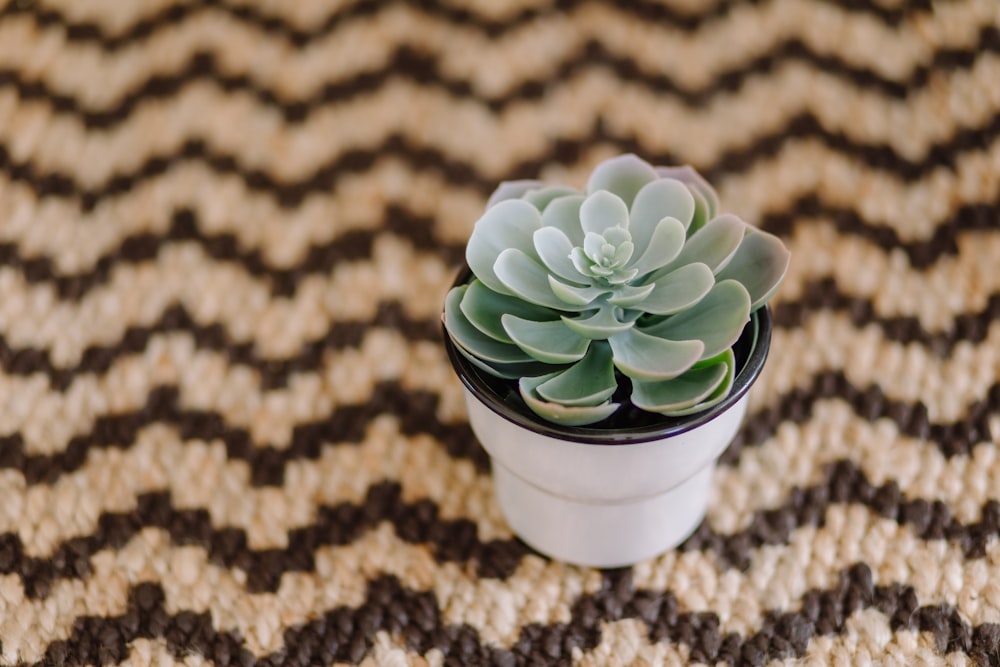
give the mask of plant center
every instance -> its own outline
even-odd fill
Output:
[[[582,247],[573,248],[570,257],[579,273],[609,285],[622,284],[632,279],[636,272],[625,268],[634,253],[634,246],[631,235],[627,229],[621,227],[613,226],[606,229],[603,233],[587,232]]]

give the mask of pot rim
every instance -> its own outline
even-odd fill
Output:
[[[715,419],[732,407],[744,396],[760,374],[768,355],[771,340],[772,320],[769,305],[765,306],[752,313],[746,327],[754,327],[750,352],[734,379],[731,393],[722,401],[704,412],[659,423],[626,429],[591,428],[579,426],[566,426],[543,421],[532,413],[528,414],[506,401],[488,386],[474,366],[458,352],[442,322],[442,332],[447,353],[455,371],[468,391],[498,416],[532,432],[557,439],[592,445],[617,445],[639,443],[659,440],[693,430]],[[452,287],[466,283],[473,275],[467,265],[459,274]]]

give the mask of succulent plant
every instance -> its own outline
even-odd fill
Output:
[[[608,418],[621,405],[611,400],[620,386],[630,389],[630,402],[639,409],[672,417],[700,412],[723,400],[730,391],[737,368],[732,347],[755,309],[762,307],[778,287],[788,266],[789,254],[781,240],[729,214],[717,215],[718,198],[707,182],[690,167],[656,168],[634,155],[622,155],[597,165],[584,192],[534,181],[504,182],[492,195],[468,242],[465,256],[474,278],[448,292],[444,312],[445,328],[459,352],[485,373],[517,382],[524,404],[543,419],[563,425],[587,425]]]

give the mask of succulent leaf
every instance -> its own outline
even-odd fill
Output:
[[[508,248],[497,255],[493,268],[496,276],[507,293],[517,296],[533,304],[556,309],[565,309],[566,305],[553,292],[549,286],[550,274],[538,263],[518,248]]]
[[[550,203],[559,198],[567,196],[580,194],[578,191],[572,188],[561,186],[551,186],[535,189],[530,189],[522,195],[522,199],[532,204],[540,211],[544,211]]]
[[[561,320],[539,322],[520,318],[510,314],[503,314],[501,318],[504,329],[517,346],[526,354],[539,361],[551,364],[562,364],[575,362],[584,357],[591,341],[578,335]]]
[[[573,365],[540,384],[535,388],[538,395],[545,400],[568,406],[592,406],[600,404],[610,399],[617,387],[611,351],[607,343],[593,343],[583,358]]]
[[[768,233],[752,229],[746,234],[732,259],[718,274],[718,280],[735,279],[746,287],[751,297],[751,312],[764,305],[777,289],[787,270],[791,255],[780,239]]]
[[[672,217],[666,217],[657,222],[644,246],[641,242],[636,239],[637,247],[645,247],[645,250],[630,267],[636,270],[637,275],[641,276],[661,268],[676,259],[682,250],[685,242],[685,227],[680,221]]]
[[[561,308],[565,310],[571,309],[578,310],[588,306],[600,297],[611,292],[609,288],[598,286],[580,288],[563,283],[549,275],[548,280],[550,289],[562,303]]]
[[[579,223],[585,234],[590,233],[600,236],[604,234],[605,230],[611,227],[627,228],[629,223],[629,214],[627,205],[620,197],[606,190],[601,190],[587,196],[582,204],[579,213]]]
[[[648,297],[656,287],[653,283],[648,285],[625,285],[616,287],[613,296],[607,299],[608,303],[624,308],[631,308],[643,304]]]
[[[729,357],[726,356],[732,352],[732,350],[727,348],[727,349],[717,355],[710,357],[704,357],[692,366],[692,370],[695,369],[703,368],[723,362]]]
[[[515,199],[502,201],[487,210],[476,224],[470,237],[466,250],[466,259],[475,276],[494,291],[507,294],[515,293],[504,285],[495,272],[494,267],[499,256],[506,250],[514,248],[534,254],[532,235],[541,227],[542,221],[541,214],[530,203]]]
[[[691,193],[695,200],[695,211],[691,223],[688,227],[687,232],[689,236],[701,229],[711,218],[710,207],[705,198],[699,192],[692,190]]]
[[[456,344],[455,348],[461,356],[478,368],[493,376],[508,380],[516,380],[528,376],[535,376],[552,371],[554,366],[535,361],[506,363],[485,362]]]
[[[704,368],[692,369],[673,379],[652,382],[634,381],[631,397],[633,404],[641,409],[668,415],[673,411],[687,409],[708,398],[723,381],[728,371],[726,363],[718,363]]]
[[[516,297],[498,293],[491,290],[477,279],[469,283],[459,305],[461,311],[472,325],[491,338],[509,344],[513,343],[502,326],[501,316],[506,313],[535,321],[558,320],[559,313],[525,301]]]
[[[648,334],[635,327],[611,336],[608,340],[614,355],[614,365],[624,374],[637,380],[661,380],[673,378],[686,371],[701,358],[705,346],[700,340],[671,340]]]
[[[472,325],[461,311],[460,303],[468,287],[463,286],[454,288],[448,293],[445,303],[445,326],[455,345],[487,363],[514,363],[531,362],[532,358],[515,345],[503,343],[488,336]]]
[[[735,364],[735,357],[730,349],[727,354],[718,362],[711,365],[692,369],[673,379],[656,382],[633,381],[632,403],[641,409],[666,415],[675,416],[686,413],[693,407],[700,411],[710,406],[704,404],[718,395],[726,396],[732,383]]]
[[[496,204],[502,201],[520,199],[531,190],[545,187],[544,182],[538,180],[528,179],[523,180],[507,181],[501,183],[491,195],[486,205],[487,209],[491,208]]]
[[[547,227],[553,227],[563,232],[571,242],[573,246],[582,246],[584,234],[580,224],[580,210],[585,199],[584,195],[571,195],[554,200],[545,210],[542,215],[542,226]]]
[[[535,249],[539,257],[547,268],[558,277],[570,282],[580,284],[586,281],[578,269],[571,257],[575,248],[568,237],[558,227],[544,226],[534,232],[533,239]]]
[[[690,263],[669,273],[650,284],[654,288],[641,304],[644,312],[656,315],[671,315],[695,305],[709,293],[715,283],[715,278],[707,265],[700,263]]]
[[[631,205],[636,195],[644,185],[655,180],[657,175],[653,167],[633,154],[627,154],[603,161],[593,171],[586,187],[586,193],[591,194],[601,190],[606,190],[620,197],[627,205]]]
[[[562,315],[562,320],[566,326],[582,337],[597,340],[605,340],[615,334],[626,330],[634,326],[634,321],[624,322],[615,317],[612,306],[604,306],[597,310],[594,314],[587,317],[580,317],[574,318]]]
[[[585,235],[583,249],[584,253],[584,257],[595,263],[599,261],[604,255],[608,255],[614,253],[614,246],[605,240],[604,236],[598,233],[587,231]]]
[[[718,273],[732,258],[743,239],[748,225],[735,216],[726,214],[712,220],[688,238],[677,258],[654,274],[657,278],[674,269],[692,262],[699,262],[707,265],[714,273]]]
[[[719,204],[717,193],[711,185],[694,169],[688,165],[671,167],[655,167],[658,177],[678,180],[685,184],[693,194],[702,199],[706,207],[706,221],[712,219],[717,215]]]
[[[701,359],[706,359],[717,355],[733,345],[739,337],[750,316],[750,298],[745,286],[734,280],[727,280],[715,284],[706,296],[701,299],[695,306],[671,316],[660,322],[641,329],[648,334],[673,340],[697,340],[704,343]]]
[[[701,412],[707,410],[721,402],[730,394],[734,380],[736,371],[735,362],[735,356],[731,350],[727,350],[728,353],[725,357],[724,362],[726,366],[727,373],[723,380],[711,395],[698,403],[687,408],[679,408],[671,410],[669,416],[684,416]]]
[[[623,264],[631,258],[631,252],[634,248],[631,235],[627,228],[627,223],[626,226],[618,226],[610,227],[604,230],[601,235],[606,243],[614,248],[613,253],[615,260],[619,262],[619,266]],[[629,249],[629,252],[622,254],[622,247]]]
[[[651,236],[658,223],[665,218],[672,218],[677,220],[685,230],[690,224],[695,211],[695,201],[693,195],[683,183],[672,179],[658,179],[647,184],[638,192],[631,206],[629,227],[637,246],[641,248],[651,246]],[[682,239],[678,249],[684,244]]]
[[[611,416],[620,406],[616,403],[608,402],[593,406],[567,406],[552,402],[546,401],[539,396],[535,390],[537,386],[556,374],[537,377],[522,377],[519,382],[519,391],[526,404],[531,410],[544,419],[557,424],[569,426],[576,426],[590,424],[598,422]]]

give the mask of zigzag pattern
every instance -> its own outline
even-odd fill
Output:
[[[366,332],[378,328],[400,331],[409,341],[440,341],[440,323],[435,319],[413,319],[395,302],[380,303],[374,318],[357,321],[339,321],[321,336],[303,344],[299,353],[289,357],[260,356],[251,342],[234,342],[223,323],[199,324],[183,305],[170,306],[154,323],[129,327],[117,341],[109,345],[97,344],[87,347],[74,365],[59,365],[45,348],[11,346],[0,334],[0,368],[10,376],[45,375],[52,389],[65,391],[82,375],[105,375],[118,360],[140,354],[156,337],[174,333],[189,334],[196,349],[223,352],[229,364],[252,368],[259,374],[260,388],[265,391],[284,388],[292,376],[307,373],[321,365],[326,353],[362,345]],[[1000,293],[992,293],[984,310],[959,315],[947,331],[928,331],[915,316],[881,317],[876,313],[871,300],[839,293],[834,280],[822,279],[806,286],[806,299],[778,303],[773,315],[776,326],[790,329],[802,324],[812,312],[833,310],[845,312],[857,327],[877,326],[886,340],[925,346],[936,355],[949,355],[959,343],[980,343],[987,339],[993,322],[1000,318]]]
[[[380,10],[375,18],[350,21],[339,32],[369,43],[364,51],[342,52],[330,36],[302,51],[268,38],[267,33],[214,14],[201,15],[202,20],[185,21],[174,30],[156,31],[149,38],[149,44],[159,46],[183,36],[180,46],[137,69],[106,87],[105,95],[125,94],[130,86],[142,85],[144,69],[172,65],[176,70],[198,51],[215,51],[219,29],[229,32],[240,41],[252,40],[274,55],[287,60],[285,72],[303,92],[315,87],[315,70],[307,65],[311,57],[332,58],[337,61],[324,67],[344,77],[379,68],[402,45],[437,54],[440,65],[447,70],[460,70],[482,89],[515,88],[524,80],[559,74],[549,68],[586,51],[592,41],[629,58],[647,72],[662,72],[665,68],[690,87],[702,87],[714,76],[739,67],[740,62],[764,58],[777,46],[793,51],[810,51],[824,58],[838,52],[837,43],[830,40],[831,33],[801,23],[820,11],[829,19],[843,21],[847,38],[859,41],[851,51],[839,56],[869,78],[884,79],[889,71],[897,81],[927,68],[935,62],[935,53],[967,50],[976,45],[979,29],[995,24],[990,4],[975,0],[938,6],[938,12],[910,17],[903,26],[881,26],[864,21],[852,22],[851,15],[831,4],[818,7],[812,0],[774,0],[747,11],[737,18],[729,17],[694,37],[646,21],[644,30],[623,40],[624,33],[605,30],[609,24],[644,25],[626,11],[594,3],[585,3],[564,13],[554,12],[497,39],[474,33],[428,14],[415,6],[392,4]],[[524,68],[525,63],[509,59],[506,48],[534,49],[539,32],[553,41],[557,51],[537,68]],[[483,52],[497,73],[488,78],[464,65],[455,51],[441,46],[454,41]],[[83,46],[50,55],[54,67],[70,61],[66,56],[79,54],[97,68],[113,64],[113,58],[98,48]],[[735,54],[712,47],[711,42],[728,43],[749,27],[755,39],[746,44],[749,53]],[[899,51],[898,61],[891,66],[867,40]],[[18,68],[24,57],[23,50],[0,54],[0,63]],[[8,29],[18,35],[35,27],[14,19]],[[685,48],[698,58],[697,66],[680,66]],[[229,57],[226,68],[244,69],[239,58]],[[930,39],[914,39],[913,30],[918,29]],[[143,51],[133,49],[133,55],[143,58]],[[229,51],[215,52],[223,59]]]
[[[222,325],[236,347],[252,336],[253,319],[273,322],[291,314],[313,311],[310,328],[282,336],[279,343],[258,340],[257,356],[277,361],[295,358],[322,341],[338,321],[358,322],[376,318],[379,302],[399,301],[413,328],[429,331],[438,317],[438,284],[426,278],[409,282],[391,281],[369,292],[369,300],[347,299],[330,304],[320,290],[355,291],[374,278],[368,264],[360,261],[345,262],[301,281],[299,289],[287,297],[270,299],[272,283],[266,278],[247,273],[243,264],[213,261],[202,245],[172,244],[162,247],[154,259],[136,264],[122,262],[109,276],[108,282],[85,293],[78,302],[62,301],[46,312],[18,311],[16,304],[54,297],[49,285],[32,285],[23,271],[0,267],[11,301],[0,304],[0,313],[12,320],[4,345],[10,355],[21,349],[32,356],[58,342],[58,331],[37,329],[81,323],[72,342],[60,343],[59,353],[36,370],[68,368],[78,365],[89,347],[106,348],[121,340],[128,328],[92,322],[93,316],[141,284],[158,287],[156,298],[129,306],[121,315],[143,327],[151,327],[170,308],[180,303],[197,322]],[[991,235],[962,239],[960,253],[923,273],[913,271],[866,243],[838,237],[830,226],[803,227],[790,242],[792,250],[822,248],[811,266],[794,267],[786,283],[786,296],[776,302],[779,317],[790,326],[803,325],[803,316],[827,307],[845,311],[859,324],[878,324],[884,339],[923,343],[939,356],[963,342],[976,343],[987,339],[1000,280],[988,267],[1000,246]],[[392,262],[401,269],[444,281],[454,275],[454,266],[412,249],[410,245],[390,234],[375,240],[373,259]],[[871,280],[846,270],[835,258],[845,255],[863,258],[870,275],[916,292],[938,290],[946,282],[965,293],[965,298],[930,313],[925,303],[880,294]],[[205,282],[224,281],[230,294],[244,300],[245,306],[229,302],[222,307],[202,292],[190,290],[178,271]],[[25,361],[22,373],[34,373],[36,365]],[[232,353],[239,358],[245,353],[236,348]],[[804,307],[804,301],[814,301],[816,306]],[[414,340],[426,339],[427,335],[416,334]]]
[[[898,231],[887,225],[874,224],[865,220],[858,212],[850,208],[826,204],[813,193],[798,199],[788,211],[767,213],[761,220],[758,226],[781,236],[791,235],[804,218],[828,219],[836,225],[839,234],[853,234],[870,241],[887,251],[902,251],[915,269],[927,269],[943,257],[957,253],[960,234],[971,231],[992,231],[1000,214],[1000,197],[994,202],[965,204],[950,214],[948,220],[934,228],[934,233],[930,237],[911,241],[901,239]]]
[[[242,251],[234,234],[205,234],[201,232],[190,209],[175,212],[169,229],[163,234],[142,233],[124,238],[115,250],[99,259],[91,270],[74,275],[59,275],[49,258],[22,259],[16,244],[0,244],[0,266],[19,266],[30,283],[53,283],[61,298],[79,298],[95,287],[106,283],[117,263],[140,263],[156,258],[163,247],[173,243],[195,242],[214,260],[237,263],[254,276],[267,278],[276,297],[293,295],[302,278],[311,274],[324,274],[340,263],[371,258],[375,240],[382,234],[389,233],[406,239],[417,250],[433,252],[450,264],[458,266],[464,256],[464,245],[445,244],[434,238],[432,220],[391,208],[386,211],[386,224],[379,230],[351,230],[324,244],[311,246],[306,256],[289,268],[272,267],[258,250]]]
[[[172,663],[299,665],[326,664],[564,665],[887,661],[1000,665],[1000,626],[995,624],[1000,536],[1000,353],[1000,88],[1000,14],[989,0],[744,0],[732,2],[557,0],[267,3],[250,0],[158,0],[140,5],[38,0],[0,6],[0,497],[0,665]],[[484,199],[499,180],[538,177],[581,185],[597,160],[625,150],[662,164],[690,162],[717,185],[725,207],[785,239],[795,259],[775,300],[771,359],[751,394],[749,414],[715,473],[712,502],[704,521],[678,549],[631,568],[602,572],[551,562],[511,535],[493,496],[489,461],[466,422],[461,389],[441,348],[440,306]]]
[[[167,6],[157,14],[139,19],[125,31],[113,36],[97,21],[78,22],[67,16],[60,8],[12,3],[3,8],[3,15],[29,14],[40,26],[58,25],[64,29],[69,40],[85,42],[97,41],[105,48],[113,50],[147,39],[159,29],[182,23],[190,17],[207,10],[221,11],[273,35],[281,36],[299,47],[306,46],[309,41],[334,32],[344,23],[380,12],[385,4],[366,0],[359,0],[329,15],[311,30],[301,30],[283,16],[259,10],[251,5],[234,6],[226,2],[206,0]],[[422,9],[452,24],[478,29],[492,37],[528,24],[541,17],[587,4],[587,0],[562,0],[562,2],[536,8],[528,7],[512,12],[500,20],[445,2],[423,3]],[[706,23],[725,16],[740,4],[753,5],[763,0],[750,0],[744,3],[716,3],[702,13],[681,12],[664,3],[650,2],[633,3],[628,9],[638,18],[695,32]],[[923,0],[909,0],[889,9],[876,2],[852,1],[835,3],[838,8],[868,14],[890,25],[930,10],[930,4]]]
[[[433,171],[457,187],[472,187],[485,195],[492,191],[498,181],[525,178],[540,171],[544,165],[555,162],[579,162],[585,150],[595,145],[610,145],[620,152],[641,152],[642,144],[634,136],[613,134],[599,121],[584,136],[554,138],[551,148],[541,154],[519,161],[497,175],[487,175],[471,164],[431,147],[417,145],[404,135],[392,135],[379,146],[345,151],[303,178],[292,180],[281,179],[263,170],[242,166],[236,156],[214,150],[206,140],[192,137],[176,150],[149,157],[137,168],[115,174],[103,184],[92,187],[81,184],[71,174],[45,171],[29,160],[18,160],[0,143],[0,172],[11,180],[26,183],[40,196],[68,198],[79,201],[84,211],[91,210],[102,201],[120,196],[144,182],[161,176],[177,165],[190,162],[202,163],[220,175],[236,175],[252,190],[270,193],[282,207],[297,207],[309,194],[335,189],[342,178],[371,169],[377,161],[392,157],[406,162],[416,169]],[[857,143],[840,133],[827,131],[810,113],[791,118],[778,132],[756,138],[750,146],[725,152],[711,165],[698,165],[707,178],[721,180],[728,175],[745,173],[764,160],[773,159],[787,144],[803,140],[813,140],[876,171],[889,173],[907,182],[914,182],[939,169],[954,169],[965,153],[979,153],[983,145],[991,149],[1000,131],[1000,113],[980,127],[962,129],[946,141],[932,145],[921,160],[912,160],[899,154],[890,146]],[[657,152],[649,158],[656,163],[672,164],[685,161],[667,152]]]
[[[183,440],[222,441],[229,459],[246,461],[250,466],[253,484],[282,484],[284,469],[289,461],[318,458],[326,444],[362,442],[369,422],[379,414],[392,414],[398,420],[403,434],[429,434],[453,456],[471,460],[479,469],[489,469],[485,454],[476,446],[467,425],[447,423],[437,418],[438,397],[430,392],[406,389],[393,382],[376,385],[369,403],[341,405],[318,420],[295,424],[288,445],[279,447],[255,442],[246,428],[227,423],[224,413],[181,407],[177,387],[158,387],[149,393],[140,409],[98,416],[87,432],[76,434],[53,454],[31,453],[19,432],[0,437],[0,468],[19,470],[27,484],[51,484],[62,475],[83,467],[90,450],[101,448],[129,448],[141,430],[153,424],[174,425]],[[796,388],[748,418],[722,462],[735,463],[743,447],[765,441],[781,424],[806,422],[818,401],[834,398],[847,402],[861,418],[891,420],[903,434],[926,441],[948,457],[969,454],[974,446],[991,441],[990,414],[1000,411],[1000,381],[988,389],[985,400],[969,406],[965,415],[953,422],[931,422],[926,405],[887,398],[877,384],[858,389],[839,371],[819,373],[806,388]]]
[[[398,206],[388,206],[384,213],[385,224],[379,229],[352,229],[326,242],[310,245],[305,255],[290,268],[274,267],[258,248],[243,250],[239,238],[231,233],[205,233],[193,210],[185,208],[173,212],[169,227],[161,233],[145,232],[125,236],[114,248],[97,258],[89,268],[75,273],[63,273],[57,267],[57,261],[47,256],[26,256],[16,242],[0,243],[0,266],[19,267],[28,282],[38,284],[52,283],[61,298],[79,298],[94,288],[107,282],[111,273],[119,264],[144,262],[156,258],[162,249],[172,244],[187,242],[197,243],[214,260],[238,263],[250,274],[267,278],[275,296],[292,296],[304,276],[324,273],[341,262],[371,258],[376,238],[387,233],[406,240],[417,250],[433,252],[449,264],[458,266],[464,254],[464,246],[441,238],[434,232],[434,220]],[[841,234],[854,234],[887,251],[902,250],[914,268],[926,269],[942,258],[959,253],[958,241],[965,233],[991,230],[1000,214],[1000,201],[963,205],[951,214],[946,222],[937,227],[930,238],[905,242],[892,227],[868,223],[851,209],[823,204],[816,195],[805,195],[794,202],[786,211],[766,213],[758,226],[783,236],[791,236],[804,219],[830,220]],[[836,294],[836,285],[824,285],[822,292]],[[930,335],[913,334],[912,338],[925,339]]]
[[[318,110],[376,92],[392,81],[407,80],[424,87],[443,90],[458,100],[469,99],[483,104],[496,114],[524,102],[534,102],[552,93],[548,81],[567,82],[589,71],[611,69],[618,80],[636,84],[656,93],[673,97],[694,108],[703,108],[722,92],[739,92],[751,80],[774,74],[779,65],[797,61],[862,90],[869,90],[899,99],[924,90],[934,74],[971,68],[985,52],[1000,53],[1000,29],[989,24],[980,30],[977,42],[968,48],[945,48],[934,52],[931,60],[916,67],[904,81],[888,78],[869,68],[862,68],[815,51],[795,38],[776,44],[769,52],[716,75],[710,84],[692,89],[663,74],[639,69],[631,59],[614,54],[602,43],[592,40],[545,79],[529,80],[500,94],[483,94],[469,81],[450,77],[438,59],[406,45],[398,49],[380,68],[354,74],[343,80],[320,83],[308,98],[288,99],[268,86],[255,81],[250,74],[228,74],[212,52],[197,52],[175,72],[158,74],[101,108],[90,107],[71,93],[56,91],[43,79],[29,79],[22,70],[0,67],[0,88],[12,88],[23,101],[40,101],[50,105],[53,111],[78,117],[89,129],[106,130],[124,123],[143,105],[175,97],[194,82],[210,82],[226,93],[247,93],[264,107],[276,109],[287,123],[301,123]]]
[[[152,527],[165,529],[176,544],[198,544],[206,546],[210,560],[241,569],[247,574],[247,589],[251,592],[276,591],[285,572],[315,570],[313,552],[320,547],[350,543],[384,520],[393,524],[397,535],[409,542],[436,544],[434,555],[442,561],[477,562],[479,577],[508,577],[528,549],[515,540],[478,541],[473,523],[465,519],[447,521],[438,518],[436,505],[427,501],[402,503],[398,486],[384,483],[370,488],[363,504],[344,503],[318,508],[316,523],[289,532],[287,549],[252,550],[247,547],[245,534],[236,529],[213,527],[206,511],[175,510],[169,494],[153,493],[139,496],[135,510],[127,513],[105,513],[99,518],[97,535],[67,540],[48,558],[25,557],[18,536],[9,534],[0,536],[0,547],[5,565],[3,574],[16,573],[22,577],[29,597],[46,597],[54,580],[69,577],[82,578],[90,573],[89,558],[104,549],[120,549],[139,531]]]
[[[240,531],[240,543],[253,551],[283,551],[282,562],[298,562],[289,551],[290,536],[315,524],[331,506],[368,507],[373,487],[339,485],[361,461],[380,461],[368,470],[370,479],[397,479],[401,501],[391,507],[421,507],[430,527],[422,540],[446,544],[433,536],[450,526],[464,525],[483,542],[511,537],[496,513],[477,514],[473,523],[467,504],[489,505],[490,488],[487,474],[463,475],[472,469],[469,462],[451,458],[430,437],[402,435],[392,419],[381,418],[368,429],[362,441],[351,447],[326,447],[316,459],[291,461],[282,486],[253,487],[246,462],[225,459],[223,442],[181,439],[169,428],[153,426],[142,430],[126,451],[92,451],[84,466],[46,486],[25,485],[10,491],[0,526],[39,567],[64,568],[62,558],[51,559],[52,554],[65,552],[66,544],[93,543],[93,534],[106,535],[107,522],[136,518],[137,496],[165,494],[176,497],[186,508],[173,510],[179,516],[194,507],[216,528]],[[827,400],[820,404],[810,420],[748,450],[736,466],[720,471],[719,485],[730,498],[748,498],[749,506],[716,507],[709,513],[704,535],[715,536],[705,547],[719,551],[719,545],[746,546],[745,535],[778,536],[762,544],[785,544],[793,540],[792,530],[810,526],[831,511],[831,503],[868,505],[882,516],[921,529],[937,521],[952,528],[919,533],[921,539],[959,538],[956,547],[983,549],[994,530],[974,531],[989,518],[993,501],[984,485],[999,469],[988,448],[979,447],[973,455],[975,474],[961,472],[969,462],[926,447],[920,440],[894,435],[892,424],[870,424],[861,417],[842,418],[856,434],[847,446],[823,432],[823,422],[851,410],[841,402]],[[58,532],[36,533],[25,523],[45,514],[32,498],[45,498],[56,505],[76,496],[81,484],[106,486],[106,496],[77,514],[75,525],[58,526]],[[762,490],[751,471],[778,456],[788,458],[795,444],[788,431],[809,443],[812,468],[785,465],[778,480]],[[419,474],[413,474],[413,463],[425,459],[463,479],[461,488],[426,490]],[[907,461],[892,468],[879,459],[879,442],[889,439]],[[284,508],[266,528],[253,519],[256,510],[269,505]],[[937,487],[936,480],[965,476],[969,489]],[[121,481],[101,484],[112,461]],[[907,512],[900,515],[893,503],[902,495]],[[922,470],[940,470],[939,478],[928,478]],[[763,555],[742,551],[744,562]],[[234,514],[229,507],[234,501],[246,509]],[[409,530],[407,522],[396,522],[397,532]],[[730,548],[719,553],[737,555],[738,549]],[[368,518],[381,515],[365,509]],[[303,476],[309,470],[320,474]]]
[[[459,266],[464,255],[464,246],[437,239],[433,229],[434,221],[391,206],[386,212],[385,224],[380,230],[352,229],[325,243],[311,245],[303,257],[292,267],[273,266],[258,248],[244,250],[234,233],[203,233],[190,209],[175,211],[169,228],[161,233],[144,232],[127,236],[112,250],[97,259],[90,268],[76,273],[61,273],[52,257],[25,257],[17,243],[0,243],[0,267],[17,267],[27,283],[41,285],[51,284],[61,299],[78,299],[108,283],[113,271],[120,266],[145,263],[157,259],[165,249],[177,244],[194,243],[212,260],[238,265],[253,277],[265,279],[276,297],[293,297],[305,277],[328,274],[332,268],[349,262],[372,258],[376,241],[385,234],[405,240],[416,250],[435,253],[449,266]],[[967,232],[989,230],[993,221],[990,216],[1000,214],[1000,207],[976,205],[961,207],[951,222],[938,228],[931,239],[907,244],[896,241],[897,236],[891,229],[867,226],[855,215],[820,206],[814,197],[807,197],[794,204],[791,213],[767,215],[761,227],[786,236],[794,235],[796,215],[810,215],[836,224],[840,233],[854,233],[887,251],[901,249],[909,257],[914,268],[930,268],[929,253],[937,254],[936,259],[960,254],[958,241]],[[850,296],[837,293],[837,286],[827,281],[810,290],[812,294],[826,293],[831,296],[824,307],[843,302]],[[873,314],[864,316],[864,321],[877,321],[878,317]],[[928,339],[930,334],[914,334],[915,339]]]
[[[30,598],[46,598],[55,580],[86,577],[91,574],[90,559],[101,550],[120,549],[139,532],[150,527],[166,530],[174,544],[203,546],[210,561],[245,572],[247,592],[278,591],[283,575],[289,572],[316,572],[315,553],[320,548],[351,543],[384,521],[392,525],[396,535],[410,543],[430,545],[434,558],[441,563],[454,561],[473,564],[479,577],[506,579],[532,551],[515,539],[480,540],[474,523],[466,519],[441,520],[437,505],[429,500],[405,503],[396,484],[382,483],[369,488],[363,502],[318,506],[313,523],[288,531],[286,548],[249,549],[245,532],[237,528],[214,526],[206,510],[176,510],[169,493],[149,493],[138,496],[135,510],[120,513],[106,512],[99,517],[95,534],[62,542],[46,557],[27,556],[17,534],[0,534],[1,574],[18,574]],[[795,488],[781,506],[757,511],[744,529],[731,533],[719,533],[707,521],[678,548],[682,551],[713,551],[722,567],[749,568],[752,551],[766,545],[785,545],[791,540],[792,532],[804,527],[822,525],[831,504],[854,504],[867,506],[876,514],[912,528],[919,540],[950,540],[970,558],[984,558],[989,541],[1000,533],[1000,503],[991,499],[980,509],[981,520],[967,523],[957,520],[945,502],[905,497],[895,480],[876,486],[850,461],[831,463],[822,481],[806,488]]]
[[[406,648],[422,654],[435,647],[471,664],[514,663],[538,654],[547,655],[551,664],[569,664],[572,648],[592,648],[599,640],[602,622],[636,617],[646,624],[654,641],[668,640],[689,645],[694,661],[761,664],[769,660],[804,655],[811,636],[842,632],[850,614],[863,609],[897,609],[890,618],[894,629],[932,632],[938,651],[960,650],[977,659],[989,657],[995,632],[993,623],[970,627],[953,608],[940,605],[921,605],[910,586],[903,584],[874,585],[871,570],[863,562],[843,571],[838,584],[824,590],[812,590],[803,601],[804,611],[776,614],[747,637],[733,632],[721,637],[715,613],[680,612],[672,594],[632,588],[628,575],[610,575],[603,591],[581,597],[575,605],[570,622],[544,627],[526,626],[511,650],[483,643],[474,627],[444,624],[439,606],[429,593],[405,589],[395,578],[381,578],[370,582],[364,604],[356,608],[338,607],[326,611],[320,619],[286,630],[284,640],[298,660],[341,661],[357,664],[374,645],[376,628],[396,633],[405,633],[411,613],[421,629],[406,633]],[[131,590],[126,613],[118,617],[81,617],[71,637],[49,650],[37,664],[42,666],[70,652],[92,662],[100,658],[89,637],[111,635],[115,642],[102,647],[106,661],[124,661],[128,643],[138,638],[164,637],[175,656],[192,649],[202,655],[254,665],[285,660],[284,655],[256,658],[237,635],[214,630],[210,616],[189,611],[166,614],[163,589],[154,584],[143,584]],[[388,619],[379,625],[362,620],[370,617]]]
[[[126,194],[106,202],[105,210],[81,214],[78,207],[61,199],[49,200],[50,206],[37,213],[57,235],[42,234],[21,216],[0,229],[0,235],[7,240],[30,239],[34,256],[44,247],[61,266],[68,261],[82,270],[121,243],[126,229],[138,232],[168,229],[177,210],[195,210],[196,217],[236,235],[244,246],[257,247],[267,240],[266,254],[291,258],[310,251],[310,245],[329,242],[339,229],[378,228],[387,214],[399,212],[411,225],[420,219],[434,220],[434,235],[442,245],[454,245],[467,235],[481,208],[481,194],[449,183],[434,172],[412,168],[391,158],[356,176],[345,176],[342,191],[308,195],[302,209],[286,210],[265,193],[247,187],[240,178],[219,175],[204,164],[190,163],[177,166],[158,179],[142,183]],[[921,182],[906,186],[890,175],[859,169],[857,164],[811,144],[790,145],[777,162],[770,160],[744,175],[735,176],[723,183],[723,193],[747,201],[745,214],[749,220],[767,225],[770,216],[776,216],[775,231],[795,232],[802,226],[789,224],[788,217],[803,222],[821,221],[826,210],[846,231],[870,239],[898,239],[901,249],[922,244],[938,233],[947,244],[935,245],[930,255],[935,261],[953,252],[961,230],[991,229],[1000,179],[988,169],[989,153],[971,154],[959,166],[959,173],[941,172]],[[759,183],[775,179],[784,160],[823,160],[834,171],[843,171],[846,178],[822,187],[808,176],[776,182],[767,206],[752,202]],[[35,196],[28,186],[0,178],[9,205],[17,208],[33,206]],[[232,194],[234,210],[221,216],[213,203],[219,190]],[[284,227],[292,238],[271,233],[265,223],[277,216],[291,216]],[[165,210],[149,211],[141,202],[150,195],[167,200]],[[54,240],[64,236],[74,238],[75,253],[62,252]],[[337,225],[321,215],[319,203],[328,203]],[[405,177],[419,189],[398,190],[398,182]],[[370,201],[392,190],[392,200],[379,205]],[[941,198],[926,205],[928,190]],[[874,190],[859,189],[862,182],[870,183]],[[205,183],[205,191],[192,187],[191,183]],[[441,191],[451,192],[446,201],[439,200]],[[843,211],[855,211],[846,220]],[[78,217],[84,225],[70,222]]]

